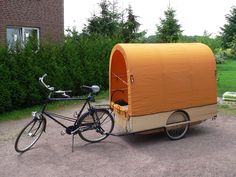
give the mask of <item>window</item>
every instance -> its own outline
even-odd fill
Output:
[[[8,47],[11,48],[15,47],[17,43],[22,43],[22,32],[21,28],[7,28],[7,39]]]
[[[37,28],[22,28],[23,30],[22,29],[23,33],[23,42],[27,42],[28,41],[30,37],[34,39],[37,39],[39,42],[39,29]]]
[[[16,45],[24,46],[29,40],[30,38],[38,40],[37,41],[39,45],[39,28],[20,27],[7,27],[7,40],[8,46],[9,48],[13,48],[17,46]]]

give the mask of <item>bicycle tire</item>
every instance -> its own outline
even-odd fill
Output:
[[[16,152],[22,153],[30,149],[38,140],[42,134],[42,133],[45,129],[46,124],[46,120],[44,119],[34,119],[28,123],[21,131],[17,137],[16,141],[15,142],[15,148]],[[30,143],[26,143],[26,138],[29,139],[29,137],[34,138],[28,142]],[[21,145],[24,145],[22,148]],[[26,137],[23,136],[26,135]],[[29,127],[29,131],[28,129]]]
[[[94,143],[99,142],[107,138],[112,131],[114,127],[114,121],[113,117],[108,110],[104,109],[96,109],[93,113],[92,115],[88,112],[83,115],[82,116],[79,120],[78,123],[78,127],[80,127],[80,131],[78,133],[81,139],[87,142]],[[96,127],[95,123],[92,117],[97,115],[99,120],[100,125]],[[102,131],[104,132],[99,132]]]

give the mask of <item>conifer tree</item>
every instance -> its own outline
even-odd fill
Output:
[[[234,5],[230,11],[230,13],[226,15],[226,18],[225,16],[227,23],[220,29],[222,30],[221,35],[224,49],[225,48],[229,48],[233,46],[236,42],[236,8]]]
[[[171,7],[167,7],[169,8],[164,12],[165,16],[165,18],[164,19],[160,19],[160,23],[161,24],[157,25],[157,30],[156,35],[158,42],[168,43],[173,42],[177,42],[182,34],[181,26],[178,22],[178,21],[175,17],[175,9],[174,11]]]

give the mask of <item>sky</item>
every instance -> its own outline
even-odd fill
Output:
[[[164,12],[169,5],[176,11],[176,17],[181,25],[184,35],[202,35],[205,30],[210,33],[214,36],[220,33],[220,29],[226,22],[225,15],[228,14],[232,6],[236,6],[236,0],[144,0],[118,0],[118,6],[121,11],[127,8],[129,3],[133,9],[135,15],[139,17],[138,20],[141,25],[139,30],[145,30],[147,33],[147,35],[154,35],[156,30],[156,25],[160,23],[160,18],[164,18]],[[80,33],[86,23],[87,19],[91,17],[93,13],[98,14],[99,10],[98,4],[102,0],[64,0],[64,19],[65,29],[75,27]]]

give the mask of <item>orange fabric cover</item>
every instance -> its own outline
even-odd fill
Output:
[[[115,45],[111,53],[110,60],[109,74],[110,90],[110,102],[113,102],[118,99],[122,99],[128,102],[128,112],[129,116],[138,116],[192,107],[214,104],[217,102],[216,85],[216,66],[214,56],[209,47],[200,43],[178,43],[176,44],[119,44]],[[116,77],[117,74],[124,82]],[[114,94],[113,90],[121,90],[115,93]],[[131,77],[133,78],[133,82],[131,81]]]

